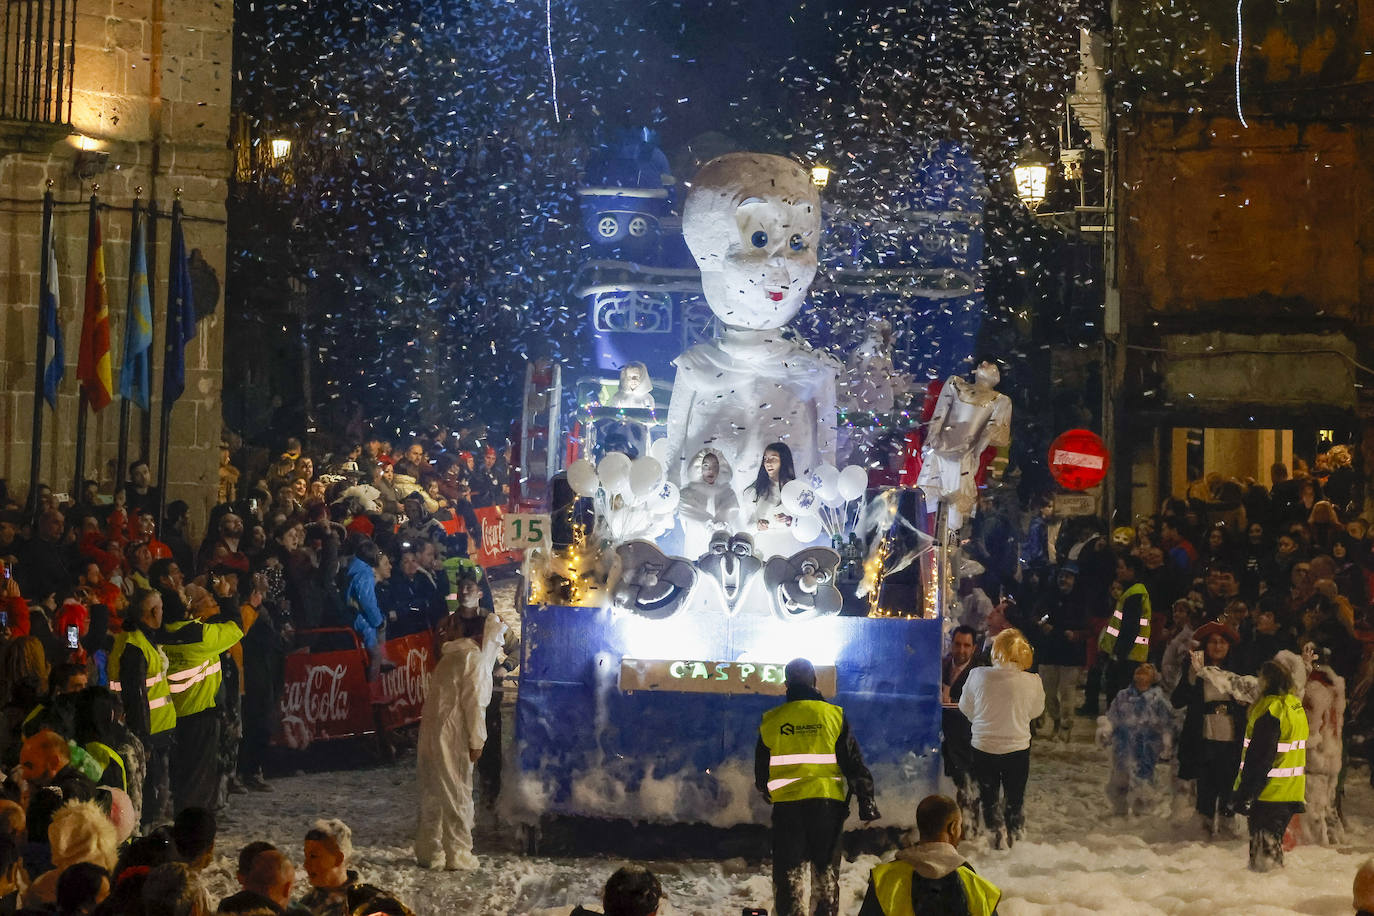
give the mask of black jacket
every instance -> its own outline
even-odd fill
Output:
[[[864,761],[859,745],[850,728],[847,717],[843,721],[841,732],[836,742],[835,751],[839,767],[846,779],[851,793],[859,799],[861,811],[873,805],[875,792],[873,778]],[[771,753],[760,737],[756,745],[755,771],[757,788],[767,796]],[[825,700],[816,688],[792,685],[787,688],[786,702],[801,700]]]

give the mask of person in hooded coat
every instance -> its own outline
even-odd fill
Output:
[[[731,530],[738,511],[738,501],[731,484],[731,469],[719,451],[706,447],[693,458],[689,468],[690,482],[682,487],[678,512],[684,531],[683,555],[689,559],[699,557],[707,551],[711,535],[720,530]]]
[[[118,841],[115,827],[95,801],[71,801],[56,812],[48,829],[48,838],[52,853],[52,869],[40,875],[24,893],[24,907],[32,909],[56,904],[58,879],[67,868],[80,862],[90,862],[110,872],[116,864]]]
[[[441,659],[431,675],[422,713],[417,748],[417,769],[420,811],[414,847],[418,862],[425,868],[476,869],[479,863],[472,852],[471,829],[476,815],[473,796],[473,771],[487,738],[485,711],[493,690],[493,670],[506,627],[495,614],[466,621],[454,615],[441,622],[436,638],[441,642]]]
[[[901,914],[940,914],[944,916],[992,916],[1002,894],[997,887],[978,875],[957,848],[963,836],[962,819],[958,803],[946,796],[931,795],[917,806],[918,843],[898,850],[893,860],[873,868],[859,916],[897,916]]]
[[[1309,736],[1306,749],[1306,810],[1300,820],[1303,841],[1325,845],[1344,843],[1345,833],[1337,805],[1339,778],[1343,761],[1342,731],[1346,708],[1346,681],[1328,665],[1315,660],[1308,674],[1303,696],[1303,705],[1309,724]],[[1312,651],[1304,652],[1304,657],[1321,658],[1320,650],[1314,647]]]

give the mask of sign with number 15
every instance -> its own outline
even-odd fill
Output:
[[[550,517],[546,515],[523,514],[507,514],[503,516],[503,538],[507,549],[520,550],[535,546],[548,540],[550,532]]]

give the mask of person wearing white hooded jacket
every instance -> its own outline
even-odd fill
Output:
[[[475,818],[473,791],[474,766],[486,742],[485,710],[493,691],[493,669],[502,646],[505,625],[496,615],[466,619],[453,614],[440,623],[436,635],[442,657],[430,677],[417,741],[418,822],[414,846],[418,863],[425,868],[476,869],[479,863],[472,851],[471,829]],[[480,619],[480,635],[464,635],[472,632]]]
[[[731,531],[738,511],[738,500],[731,485],[731,469],[721,453],[714,448],[704,448],[694,457],[689,467],[689,482],[682,487],[678,512],[684,531],[683,556],[693,560],[707,552],[711,536],[718,530]]]
[[[993,849],[1009,848],[1020,836],[1023,824],[1023,802],[1029,771],[1031,722],[1044,712],[1045,698],[1042,679],[1028,671],[1033,661],[1032,650],[1022,633],[1013,627],[997,633],[992,646],[992,666],[977,668],[970,672],[959,700],[959,708],[971,724],[974,775],[979,785],[984,824],[992,836]]]

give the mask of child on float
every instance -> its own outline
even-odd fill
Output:
[[[1159,762],[1171,753],[1173,742],[1173,712],[1162,690],[1157,686],[1158,674],[1153,665],[1147,662],[1139,665],[1134,672],[1131,685],[1117,694],[1104,717],[1099,718],[1096,737],[1099,745],[1112,749],[1112,769],[1106,793],[1116,815],[1149,813],[1158,807],[1161,797],[1155,777]]]
[[[741,529],[753,534],[756,554],[761,557],[780,555],[789,556],[801,547],[789,531],[794,519],[782,507],[782,488],[796,477],[791,449],[784,443],[773,442],[766,447],[754,480],[744,491],[742,504],[740,508]]]

